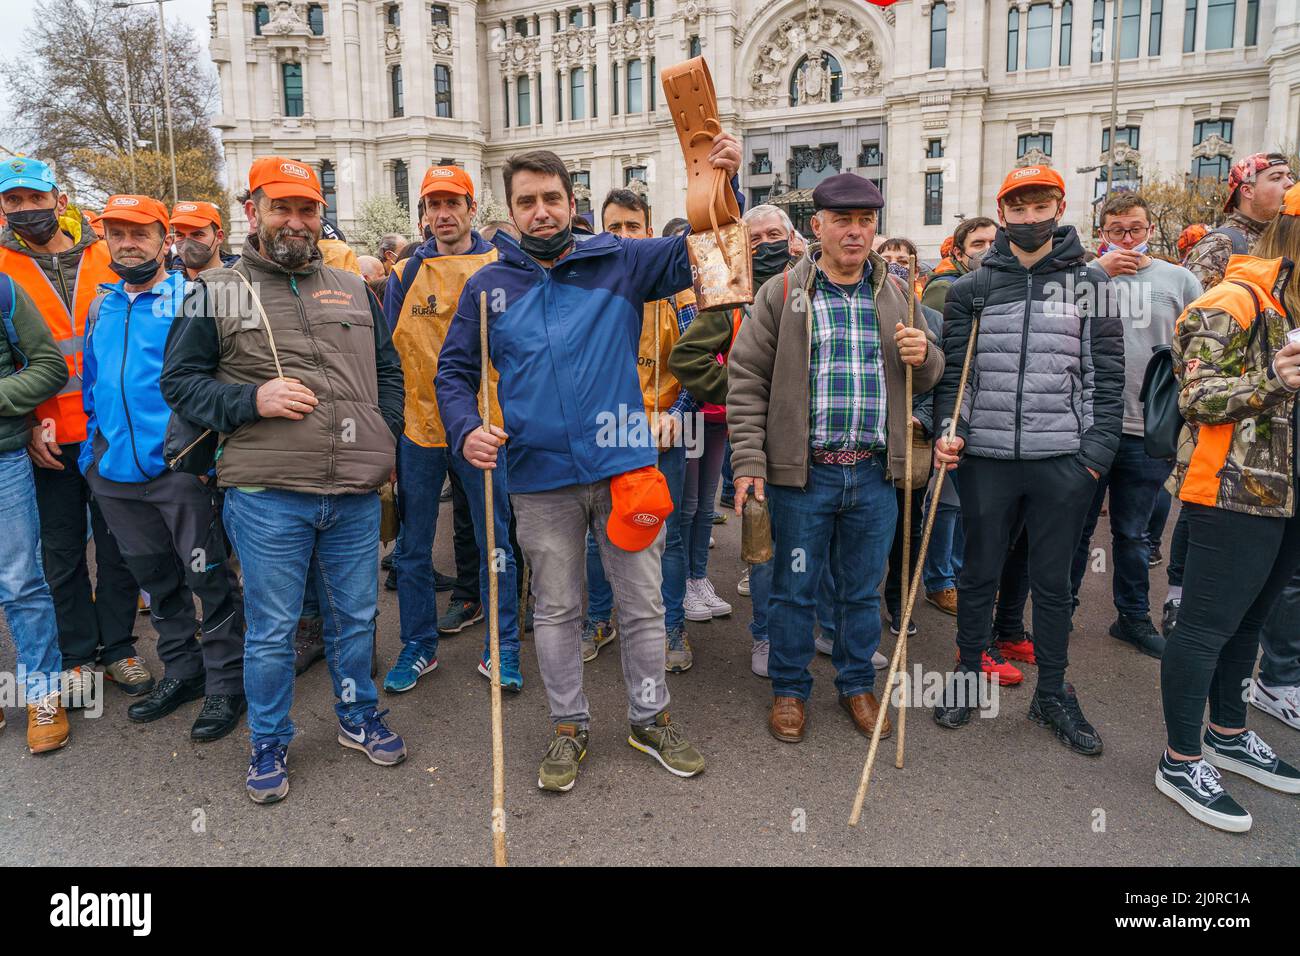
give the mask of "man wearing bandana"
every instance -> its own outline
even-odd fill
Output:
[[[94,233],[89,222],[58,188],[49,166],[31,158],[15,158],[0,164],[0,205],[9,223],[0,237],[0,272],[7,275],[30,296],[66,360],[69,378],[58,394],[39,404],[27,450],[33,462],[45,575],[51,589],[71,700],[84,700],[91,685],[91,665],[102,664],[106,677],[132,697],[150,691],[154,680],[135,650],[133,632],[139,590],[76,463],[87,433],[82,400],[83,345],[90,306],[101,283],[115,283],[107,244]],[[92,590],[86,555],[88,524],[95,544],[96,579]]]

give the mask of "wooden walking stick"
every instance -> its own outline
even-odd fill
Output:
[[[912,364],[904,363],[907,400],[902,555],[901,562],[900,588],[910,587],[910,553],[912,536],[913,454],[913,407],[914,401]],[[899,669],[898,735],[895,766],[901,770],[904,765],[906,718],[908,703],[907,654],[908,625],[906,621],[900,633],[899,642],[902,646]],[[911,304],[914,294],[916,270],[916,257],[910,254],[906,295],[908,305],[905,323],[908,328],[913,328],[913,315]],[[892,692],[892,687],[886,686],[887,693]]]
[[[500,673],[499,598],[496,556],[492,470],[484,470],[485,529],[489,578],[489,651],[491,667],[491,715],[493,782],[492,830],[494,863],[501,868],[507,865],[504,798],[504,756],[502,703]],[[483,428],[490,431],[489,372],[487,317],[487,293],[483,291],[480,295],[480,326],[481,372],[479,401]]]
[[[938,508],[932,507],[926,517],[918,557],[904,606],[900,630],[900,639],[896,644],[885,686],[891,688],[900,662],[900,654],[905,652],[905,640],[920,583],[921,575]],[[974,348],[978,335],[983,304],[982,296],[978,296],[959,381],[955,405],[945,436],[950,444],[955,438],[964,393],[968,379]],[[849,826],[857,826],[868,790],[871,772],[874,764],[887,707],[882,705],[879,710],[870,745],[849,819]],[[931,499],[937,502],[948,470],[945,466],[937,471]]]

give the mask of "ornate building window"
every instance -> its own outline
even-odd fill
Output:
[[[943,172],[926,172],[925,177],[925,192],[924,225],[942,225],[943,190]]]
[[[592,210],[590,184],[590,173],[585,171],[572,171],[570,175],[574,193],[576,211],[579,215],[590,214]]]
[[[1195,122],[1194,130],[1194,141],[1192,175],[1193,179],[1211,179],[1221,182],[1226,181],[1231,167],[1232,157],[1233,120],[1220,119]]]
[[[757,175],[771,174],[772,168],[769,154],[767,150],[755,151],[750,166],[750,174]]]
[[[394,196],[399,204],[409,212],[409,177],[407,164],[402,160],[395,160],[393,167]]]
[[[634,58],[627,61],[626,102],[626,112],[630,114],[643,112],[643,93],[642,88],[643,74],[643,68],[641,59]]]
[[[1142,0],[1124,0],[1121,17],[1120,52],[1121,59],[1133,59],[1139,56],[1140,44],[1140,31],[1142,15]]]
[[[939,2],[935,4],[931,10],[930,37],[930,52],[929,65],[931,69],[946,68],[947,31],[948,11],[946,3]]]
[[[323,7],[319,4],[310,4],[308,8],[308,22],[311,33],[315,36],[324,36],[324,14]]]
[[[1105,0],[1093,0],[1092,13],[1092,26],[1090,38],[1091,62],[1098,63],[1103,61],[1106,46],[1105,39],[1106,4]]]
[[[1051,53],[1053,9],[1051,3],[1040,3],[1029,7],[1027,22],[1026,69],[1042,69],[1050,66]]]
[[[1206,0],[1205,50],[1227,49],[1232,47],[1235,24],[1236,0]]]
[[[453,117],[452,106],[452,97],[450,68],[443,64],[437,64],[434,69],[435,75],[435,108],[436,116],[440,118],[449,118]]]
[[[822,51],[817,54],[804,56],[796,64],[790,76],[789,89],[789,105],[793,106],[805,104],[833,103],[840,102],[843,96],[843,76],[839,62],[830,52]]]
[[[1246,26],[1245,43],[1247,47],[1257,45],[1258,41],[1259,0],[1247,0],[1246,9]]]
[[[1058,62],[1060,66],[1069,66],[1071,62],[1072,30],[1073,24],[1073,5],[1072,0],[1064,0],[1061,10],[1060,33],[1060,48]]]
[[[396,3],[390,3],[385,8],[385,17],[387,26],[393,29],[400,29],[400,6]]]
[[[262,29],[270,22],[270,13],[268,4],[257,4],[254,8],[254,35],[258,36],[262,35]]]
[[[1017,159],[1024,159],[1033,152],[1049,159],[1052,155],[1053,137],[1051,133],[1032,133],[1018,136],[1017,145]]]
[[[517,107],[516,111],[517,125],[523,126],[532,125],[532,117],[530,87],[530,78],[526,75],[521,75],[516,78],[516,92]]]
[[[569,75],[571,119],[577,120],[584,119],[586,114],[585,103],[585,70],[581,68],[576,68],[571,70]]]
[[[1008,12],[1007,43],[1007,51],[1006,68],[1008,73],[1015,73],[1018,69],[1018,64],[1020,24],[1020,11],[1013,6]]]
[[[880,145],[878,141],[873,141],[869,142],[863,142],[857,164],[860,167],[873,167],[883,165],[883,156],[880,149]]]
[[[391,115],[395,118],[404,116],[404,98],[402,69],[401,65],[395,65],[390,68],[390,89]]]
[[[1159,57],[1161,48],[1163,16],[1163,6],[1164,0],[1151,0],[1151,7],[1149,20],[1148,41],[1148,55],[1152,57]]]
[[[337,193],[336,174],[332,162],[325,160],[321,162],[319,176],[321,184],[322,195],[325,201],[325,216],[332,221],[337,221]]]
[[[304,115],[304,102],[302,65],[298,63],[283,63],[281,67],[281,77],[282,81],[284,116],[289,117],[300,117]]]
[[[688,45],[688,55],[690,59],[701,56],[701,44],[699,35],[693,35],[689,38]]]
[[[431,24],[435,26],[450,26],[449,7],[439,4],[434,4],[431,8]]]
[[[1195,51],[1198,8],[1198,0],[1186,0],[1184,18],[1184,33],[1183,52],[1186,53]]]
[[[805,146],[794,147],[789,165],[789,178],[793,189],[812,188],[825,179],[840,172],[842,168],[842,161],[837,144],[823,144],[817,147]]]

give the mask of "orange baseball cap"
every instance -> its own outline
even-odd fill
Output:
[[[174,206],[171,213],[171,222],[173,226],[184,226],[192,228],[201,228],[210,225],[220,228],[222,224],[220,213],[216,206],[212,203],[199,201],[182,201]]]
[[[431,193],[440,192],[469,196],[471,203],[474,199],[474,188],[472,180],[466,170],[457,166],[434,166],[427,171],[422,181],[420,193],[421,198]]]
[[[249,191],[261,190],[270,198],[305,198],[324,203],[319,180],[315,171],[309,166],[298,161],[277,156],[257,158],[252,164],[249,174]]]
[[[673,507],[666,480],[655,466],[648,466],[613,477],[610,481],[612,509],[605,528],[611,543],[626,551],[641,551],[654,542],[666,518],[672,513]]]
[[[1065,186],[1064,181],[1060,174],[1049,166],[1030,166],[1012,170],[1004,180],[1002,185],[997,194],[996,199],[999,203],[1009,192],[1028,186],[1044,186],[1055,187],[1065,194]]]
[[[1300,184],[1292,186],[1285,192],[1281,212],[1284,215],[1295,216],[1300,216]]]
[[[109,198],[99,218],[104,221],[115,219],[139,224],[158,223],[166,229],[170,228],[167,208],[160,202],[148,196],[139,195],[119,194]]]

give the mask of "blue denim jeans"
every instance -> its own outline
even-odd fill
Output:
[[[1143,439],[1123,434],[1111,470],[1099,480],[1072,566],[1072,591],[1077,598],[1084,575],[1091,563],[1091,543],[1100,512],[1109,488],[1110,507],[1109,513],[1113,544],[1111,557],[1113,601],[1118,612],[1125,616],[1144,617],[1149,614],[1149,544],[1147,534],[1158,493],[1171,470],[1170,462],[1149,457],[1145,451]]]
[[[875,672],[871,659],[880,642],[879,593],[897,520],[897,498],[892,484],[886,480],[882,458],[874,457],[850,466],[811,464],[806,489],[769,484],[767,492],[774,535],[773,579],[768,622],[770,642],[769,670],[775,695],[808,699],[814,682],[808,668],[815,654],[814,627],[818,592],[828,563],[833,576],[836,688],[843,697],[874,690]]]
[[[42,565],[40,530],[32,465],[26,449],[0,453],[0,574],[0,604],[16,646],[18,667],[23,676],[27,703],[32,703],[59,689],[62,664],[54,606]],[[75,468],[75,462],[68,462],[65,467]]]
[[[721,467],[726,441],[726,424],[721,422],[706,422],[704,426],[701,456],[686,461],[682,500],[681,533],[684,541],[688,578],[694,580],[707,577],[710,538],[712,533],[715,500],[721,473]]]
[[[416,643],[434,655],[438,645],[437,617],[438,613],[432,556],[440,503],[440,495],[449,469],[449,453],[446,447],[429,448],[418,445],[403,436],[398,448],[398,485],[402,522],[401,548],[396,549],[393,562],[397,572],[400,635],[403,645]],[[479,478],[480,509],[482,492]]]
[[[721,477],[720,498],[728,500],[734,500],[734,484],[731,460],[732,451],[728,435],[724,450],[721,471]]]
[[[319,572],[316,580],[321,603],[326,657],[337,700],[335,707],[338,718],[355,721],[378,702],[377,690],[370,676],[373,630],[377,604],[380,503],[377,494],[315,495],[273,489],[251,492],[228,488],[224,506],[224,524],[238,551],[244,571],[246,630],[245,637],[244,680],[252,745],[268,741],[287,745],[295,733],[290,717],[294,686],[294,636],[304,597],[305,583],[314,556]]]
[[[753,611],[750,629],[753,641],[768,641],[768,620],[774,564],[773,559],[764,563],[750,566],[750,594]],[[835,587],[828,560],[825,560],[816,596],[816,621],[823,635],[834,642],[836,634],[836,623],[834,611]]]
[[[681,507],[686,464],[685,447],[675,447],[659,454],[657,466],[665,478],[673,505],[673,511],[665,523],[666,535],[662,566],[663,581],[661,590],[665,609],[665,626],[668,632],[685,625],[683,605],[686,580],[686,558],[682,532],[682,518]],[[588,606],[586,617],[589,622],[609,621],[614,597],[601,563],[598,546],[593,536],[588,533],[586,544]]]
[[[956,587],[961,569],[965,544],[960,505],[939,502],[923,572],[923,581],[926,592],[933,593]],[[928,507],[935,507],[935,502],[931,499]]]
[[[498,579],[498,625],[502,659],[519,664],[519,638],[518,617],[519,591],[516,560],[510,537],[511,509],[507,486],[507,451],[501,448],[498,452],[498,467],[491,471],[493,496],[493,518]],[[492,558],[487,549],[483,471],[468,463],[461,454],[448,452],[449,463],[462,482],[471,513],[479,557],[479,572],[480,598],[486,621],[490,606],[490,581],[489,562]],[[484,627],[484,658],[488,656],[490,644],[490,629]],[[435,502],[442,486],[440,482],[436,487]],[[401,587],[401,571],[399,571],[399,596]],[[430,566],[430,586],[433,573]]]

